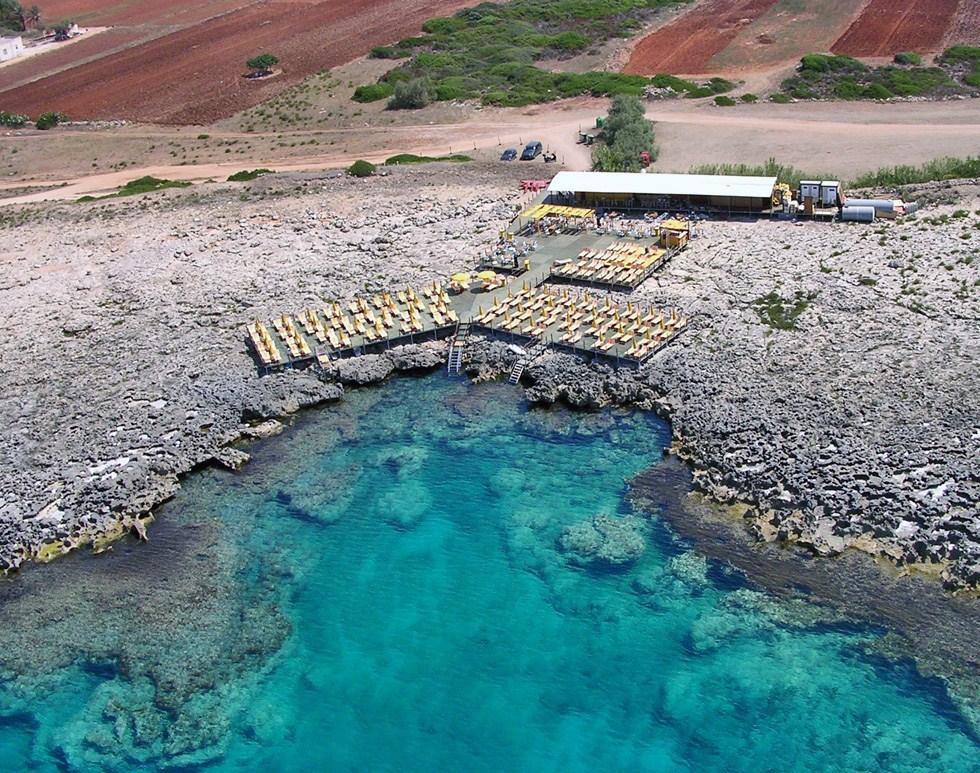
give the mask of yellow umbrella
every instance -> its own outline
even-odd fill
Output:
[[[450,276],[451,281],[462,284],[469,283],[471,278],[469,273],[461,272]]]
[[[493,281],[496,277],[496,272],[490,270],[478,272],[477,276],[480,280],[487,281]]]

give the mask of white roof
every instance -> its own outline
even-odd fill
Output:
[[[648,173],[585,172],[562,171],[556,174],[548,188],[549,193],[595,193],[624,194],[718,196],[761,198],[770,198],[777,181],[775,177]]]

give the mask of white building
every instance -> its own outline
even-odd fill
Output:
[[[11,60],[23,53],[24,47],[22,37],[17,36],[15,37],[0,37],[0,62]]]

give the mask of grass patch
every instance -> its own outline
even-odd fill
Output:
[[[542,59],[566,59],[614,38],[630,36],[643,26],[659,8],[680,4],[688,0],[512,0],[504,3],[483,3],[450,16],[430,19],[423,26],[423,34],[372,50],[372,57],[404,60],[375,84],[359,87],[354,96],[361,101],[372,101],[394,94],[398,83],[423,80],[430,84],[435,101],[478,100],[487,105],[522,106],[585,94],[609,96],[620,94],[641,96],[646,86],[668,87],[690,96],[713,96],[731,89],[734,84],[719,78],[700,84],[664,76],[658,80],[613,72],[553,72],[535,66]]]
[[[262,175],[274,173],[272,169],[258,168],[260,169],[247,170],[243,170],[230,175],[226,180],[230,182],[243,182],[255,180],[257,178]]]
[[[398,154],[387,159],[383,164],[388,166],[418,164],[438,162],[450,162],[463,163],[472,161],[472,157],[462,154],[454,154],[440,157],[420,156],[412,154]]]
[[[763,322],[774,329],[781,330],[797,330],[797,320],[810,305],[816,294],[797,291],[792,298],[782,298],[775,290],[753,301],[752,305]]]
[[[177,181],[146,176],[127,183],[114,193],[99,197],[89,196],[83,196],[75,201],[80,202],[87,202],[105,199],[125,197],[153,192],[169,188],[184,188],[192,186],[189,181]]]

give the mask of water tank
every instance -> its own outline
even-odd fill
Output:
[[[873,199],[857,199],[847,198],[845,201],[845,207],[873,207],[877,212],[890,214],[895,212],[896,204],[895,200]]]
[[[841,211],[841,221],[866,222],[874,222],[876,211],[873,206],[852,206],[849,201],[848,205],[843,207]]]

